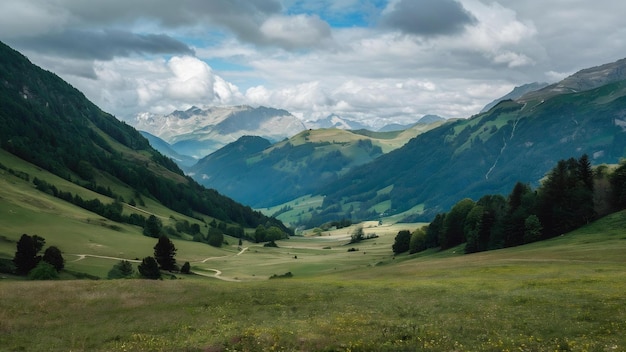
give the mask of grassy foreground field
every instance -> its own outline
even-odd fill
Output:
[[[459,255],[460,247],[444,252],[389,258],[377,264],[307,276],[303,266],[293,278],[230,282],[185,275],[177,280],[152,281],[142,280],[34,282],[0,280],[0,350],[17,351],[377,351],[626,351],[626,213],[622,211],[565,236],[526,246],[472,255]],[[251,248],[236,258],[252,257]],[[252,266],[263,267],[262,261],[246,262]],[[314,251],[319,244],[313,241],[307,250]],[[299,239],[298,247],[305,247],[306,239]]]

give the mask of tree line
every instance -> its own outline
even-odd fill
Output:
[[[622,161],[618,167],[611,172],[607,166],[601,165],[593,169],[586,154],[577,159],[560,160],[555,167],[551,170],[538,188],[533,190],[529,185],[518,182],[506,198],[500,195],[485,195],[476,202],[470,199],[462,199],[453,206],[449,212],[437,214],[430,224],[411,232],[405,230],[398,233],[392,247],[394,253],[410,252],[414,253],[430,248],[448,249],[465,243],[464,252],[470,253],[515,246],[551,238],[574,230],[606,214],[626,208],[626,160]]]

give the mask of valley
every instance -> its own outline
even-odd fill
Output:
[[[626,176],[625,81],[620,75],[625,60],[585,70],[559,83],[526,94],[516,100],[504,99],[486,111],[465,119],[434,120],[395,131],[340,130],[335,128],[303,129],[300,120],[285,110],[263,107],[192,108],[161,116],[144,115],[146,127],[176,126],[163,134],[194,151],[198,141],[216,139],[196,165],[185,167],[173,160],[156,150],[157,137],[144,138],[137,130],[96,107],[84,95],[52,73],[31,64],[23,55],[2,44],[0,48],[0,305],[0,351],[386,351],[619,351],[626,348],[626,255]],[[56,247],[63,260],[57,269],[41,250]],[[272,136],[238,136],[239,131],[270,131]],[[129,269],[123,276],[110,275],[122,263]],[[293,133],[275,130],[281,124],[294,129]],[[165,268],[165,260],[174,258],[176,266]],[[52,280],[38,280],[46,269]]]
[[[63,282],[0,282],[1,327],[4,334],[3,345],[9,349],[84,350],[101,351],[142,350],[317,350],[321,349],[394,351],[408,349],[447,351],[452,349],[491,350],[533,349],[538,350],[618,350],[626,344],[625,303],[623,295],[625,238],[622,231],[626,215],[623,211],[573,233],[545,242],[503,250],[462,256],[456,248],[443,252],[383,258],[373,266],[359,258],[378,255],[372,244],[361,246],[360,251],[340,254],[353,256],[349,261],[339,261],[340,253],[328,255],[323,263],[313,258],[326,252],[318,246],[339,246],[342,241],[316,238],[280,241],[281,254],[252,247],[241,255],[207,261],[217,267],[232,259],[257,267],[249,272],[263,270],[267,259],[275,257],[273,272],[294,272],[293,278],[231,282],[195,276],[177,276],[177,280],[152,281],[135,280],[75,281],[70,285]],[[291,263],[307,259],[315,274]],[[377,240],[381,248],[386,241],[384,236]],[[283,255],[282,263],[275,259]]]

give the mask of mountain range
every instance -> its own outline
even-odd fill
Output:
[[[139,130],[147,132],[167,142],[172,150],[181,155],[199,159],[245,135],[256,135],[274,142],[290,137],[306,129],[304,123],[285,110],[263,107],[254,108],[249,106],[214,107],[203,109],[194,106],[184,111],[176,111],[167,115],[159,115],[148,113],[139,114],[127,122]]]
[[[334,181],[354,167],[368,163],[380,156],[403,145],[410,139],[442,124],[445,119],[428,124],[418,124],[404,131],[386,132],[373,132],[366,130],[351,131],[333,128],[327,129],[306,130],[286,140],[273,144],[269,141],[260,137],[245,136],[202,159],[187,170],[198,182],[253,207],[267,207],[286,202],[313,192],[323,185]]]
[[[517,181],[535,185],[558,160],[588,154],[594,164],[617,162],[626,155],[626,82],[621,74],[626,66],[626,59],[618,62],[583,70],[558,83],[524,95],[517,100],[503,100],[488,111],[466,119],[453,121],[418,136],[402,147],[380,157],[366,165],[353,169],[341,178],[314,193],[325,196],[323,206],[312,215],[316,223],[343,217],[358,219],[379,217],[381,213],[396,214],[409,211],[414,219],[429,221],[436,213],[447,210],[452,204],[465,197],[476,199],[485,194],[507,194]]]
[[[181,161],[185,155],[208,156],[189,169],[195,179],[185,175],[175,163],[151,147],[146,139],[129,125],[100,110],[80,93],[52,73],[39,69],[20,54],[3,45],[0,49],[0,124],[0,147],[24,160],[82,187],[98,190],[111,199],[134,200],[148,198],[181,214],[198,217],[206,216],[243,227],[254,227],[260,224],[274,224],[286,230],[282,224],[197,183],[201,182],[242,202],[260,207],[285,203],[303,195],[316,195],[323,199],[322,206],[310,210],[306,217],[310,225],[345,218],[354,220],[375,219],[385,215],[399,214],[407,220],[429,220],[462,198],[478,198],[485,194],[507,194],[518,180],[535,186],[558,160],[587,154],[594,164],[618,162],[626,153],[626,59],[581,71],[559,82],[511,99],[501,100],[489,110],[466,119],[442,120],[427,125],[419,124],[402,131],[383,132],[331,129],[306,130],[302,122],[284,110],[243,106],[202,109],[195,107],[165,116],[139,115],[134,123],[150,134],[145,134],[153,144],[159,144],[157,137],[166,141]],[[264,130],[268,136],[245,137],[246,132]]]

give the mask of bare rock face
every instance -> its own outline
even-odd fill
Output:
[[[574,74],[555,84],[550,85],[542,89],[531,92],[524,95],[517,101],[521,102],[525,102],[533,100],[544,100],[550,97],[562,94],[581,92],[597,88],[617,81],[626,80],[626,58],[614,62],[582,70]]]
[[[145,131],[162,139],[171,145],[173,149],[179,153],[200,158],[245,135],[260,136],[273,142],[288,138],[306,129],[303,122],[285,110],[262,107],[255,108],[248,106],[214,107],[203,109],[194,106],[186,111],[175,111],[169,115],[140,114],[128,123],[139,130]]]

